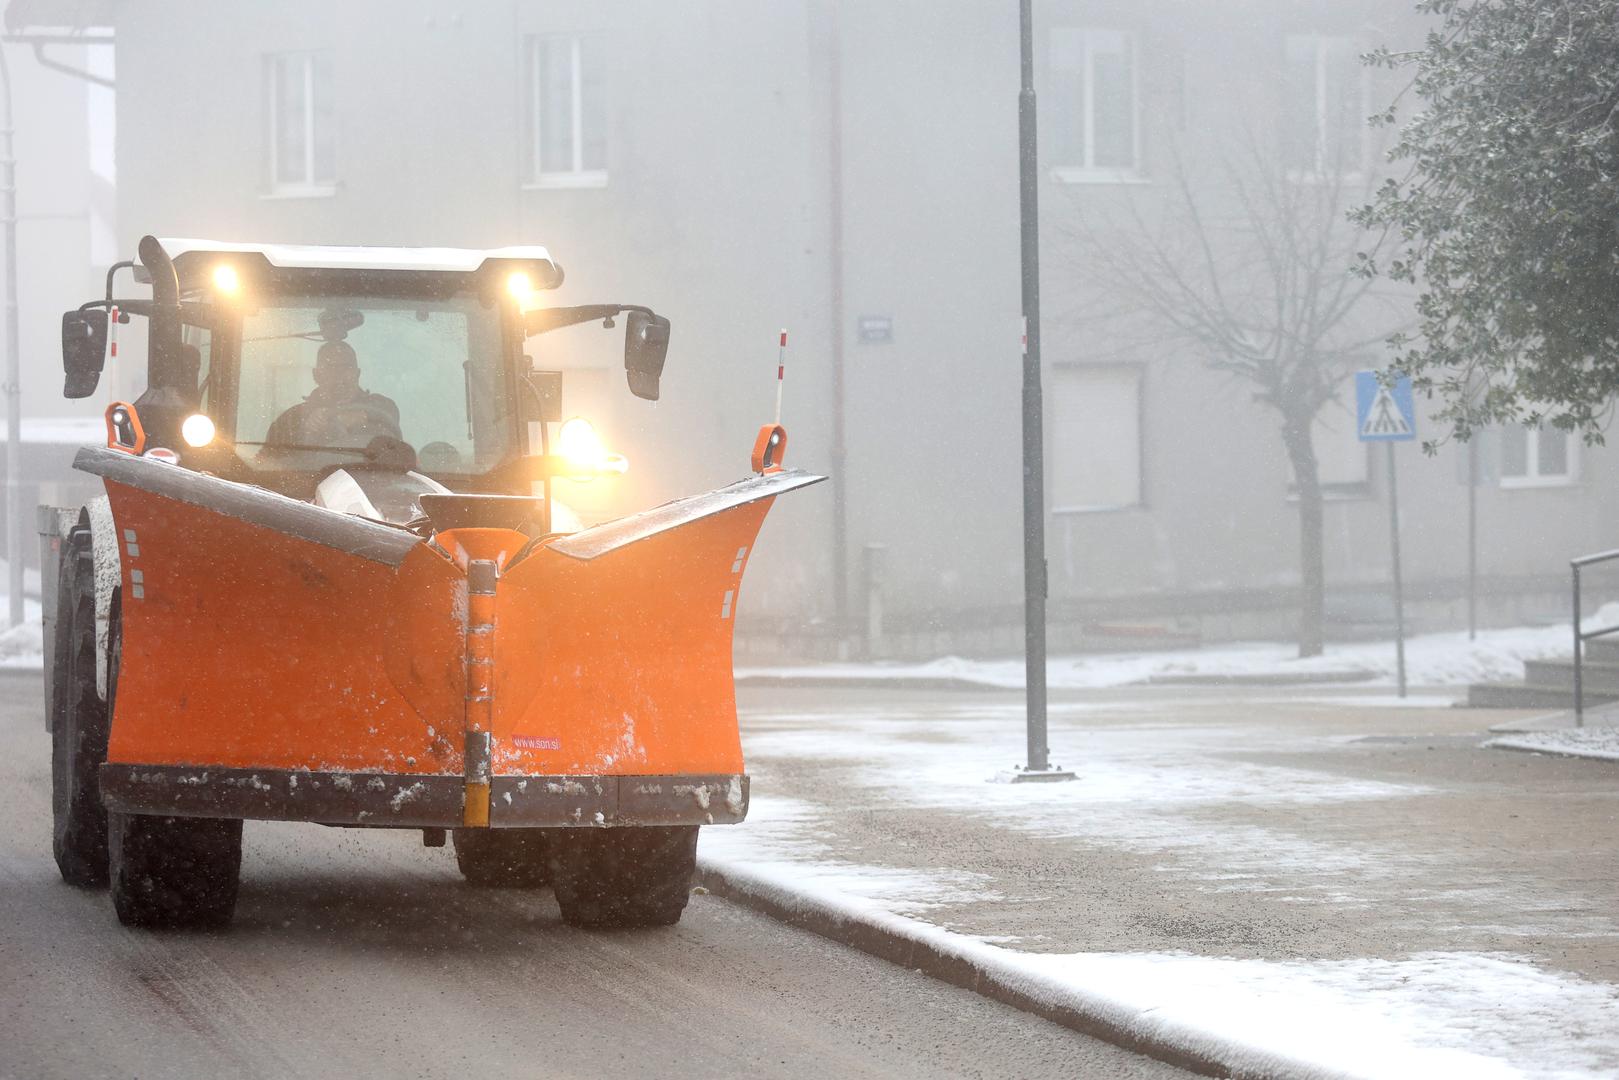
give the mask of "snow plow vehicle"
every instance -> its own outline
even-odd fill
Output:
[[[150,238],[108,273],[106,295],[62,316],[66,397],[93,393],[121,325],[146,320],[146,389],[106,410],[107,445],[80,449],[74,467],[103,478],[106,495],[80,507],[40,508],[45,589],[47,723],[52,733],[54,856],[67,883],[110,888],[118,919],[134,926],[211,926],[231,920],[238,889],[244,819],[415,830],[433,847],[451,839],[461,873],[476,886],[552,886],[565,921],[582,926],[668,925],[687,905],[699,826],[741,822],[749,806],[732,681],[732,629],[743,571],[773,498],[825,478],[781,467],[786,432],[766,424],[754,445],[752,474],[737,483],[581,529],[555,499],[554,480],[622,471],[623,462],[560,413],[562,373],[536,370],[524,344],[569,325],[624,323],[626,380],[634,396],[657,400],[670,322],[637,304],[544,305],[563,273],[544,249],[382,249],[236,244]],[[151,286],[149,298],[113,295],[120,270]]]

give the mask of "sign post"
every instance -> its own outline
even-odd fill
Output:
[[[1401,376],[1386,384],[1375,370],[1356,372],[1357,432],[1361,442],[1386,442],[1390,516],[1393,596],[1395,622],[1397,679],[1398,695],[1403,699],[1407,693],[1405,646],[1396,464],[1393,443],[1415,440],[1416,432],[1413,392],[1410,377]]]

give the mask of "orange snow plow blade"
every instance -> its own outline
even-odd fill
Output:
[[[733,617],[749,552],[774,496],[824,479],[801,472],[768,474],[571,535],[536,540],[510,529],[457,527],[426,536],[127,453],[93,448],[81,451],[76,466],[105,478],[121,554],[121,649],[103,792],[112,810],[418,827],[705,823],[741,820],[748,792],[737,731],[731,661]],[[464,521],[487,496],[454,496]]]

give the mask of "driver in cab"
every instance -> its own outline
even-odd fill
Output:
[[[352,347],[344,341],[326,341],[319,347],[313,371],[315,389],[301,402],[290,407],[273,422],[265,438],[266,449],[340,447],[364,448],[379,436],[402,439],[398,407],[392,399],[362,389],[357,355]]]

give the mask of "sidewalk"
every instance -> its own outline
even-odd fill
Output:
[[[1087,690],[1129,685],[1275,686],[1351,683],[1392,687],[1397,679],[1393,640],[1329,644],[1322,655],[1300,660],[1296,644],[1283,642],[1234,642],[1139,653],[1117,652],[1054,656],[1048,662],[1048,682],[1052,689]],[[1565,625],[1488,628],[1471,640],[1464,631],[1415,635],[1406,642],[1408,679],[1413,686],[1465,687],[1468,683],[1520,679],[1525,661],[1569,656],[1572,627]],[[829,663],[777,666],[740,665],[735,671],[739,685],[787,687],[832,686],[926,690],[1015,689],[1024,685],[1023,659],[979,660],[951,656],[925,662]],[[1609,604],[1583,621],[1591,626],[1619,623],[1619,604]]]
[[[1603,1076],[1619,1070],[1619,763],[1484,750],[1488,726],[1507,716],[1437,706],[1450,696],[1420,698],[1403,708],[1385,692],[1137,688],[1056,693],[1051,712],[1053,760],[1081,774],[1074,784],[1009,786],[986,781],[1024,758],[1021,694],[769,688],[742,691],[744,743],[755,794],[747,824],[704,830],[699,856],[708,886],[938,976],[1196,1067],[1258,1075],[1459,1076]]]

